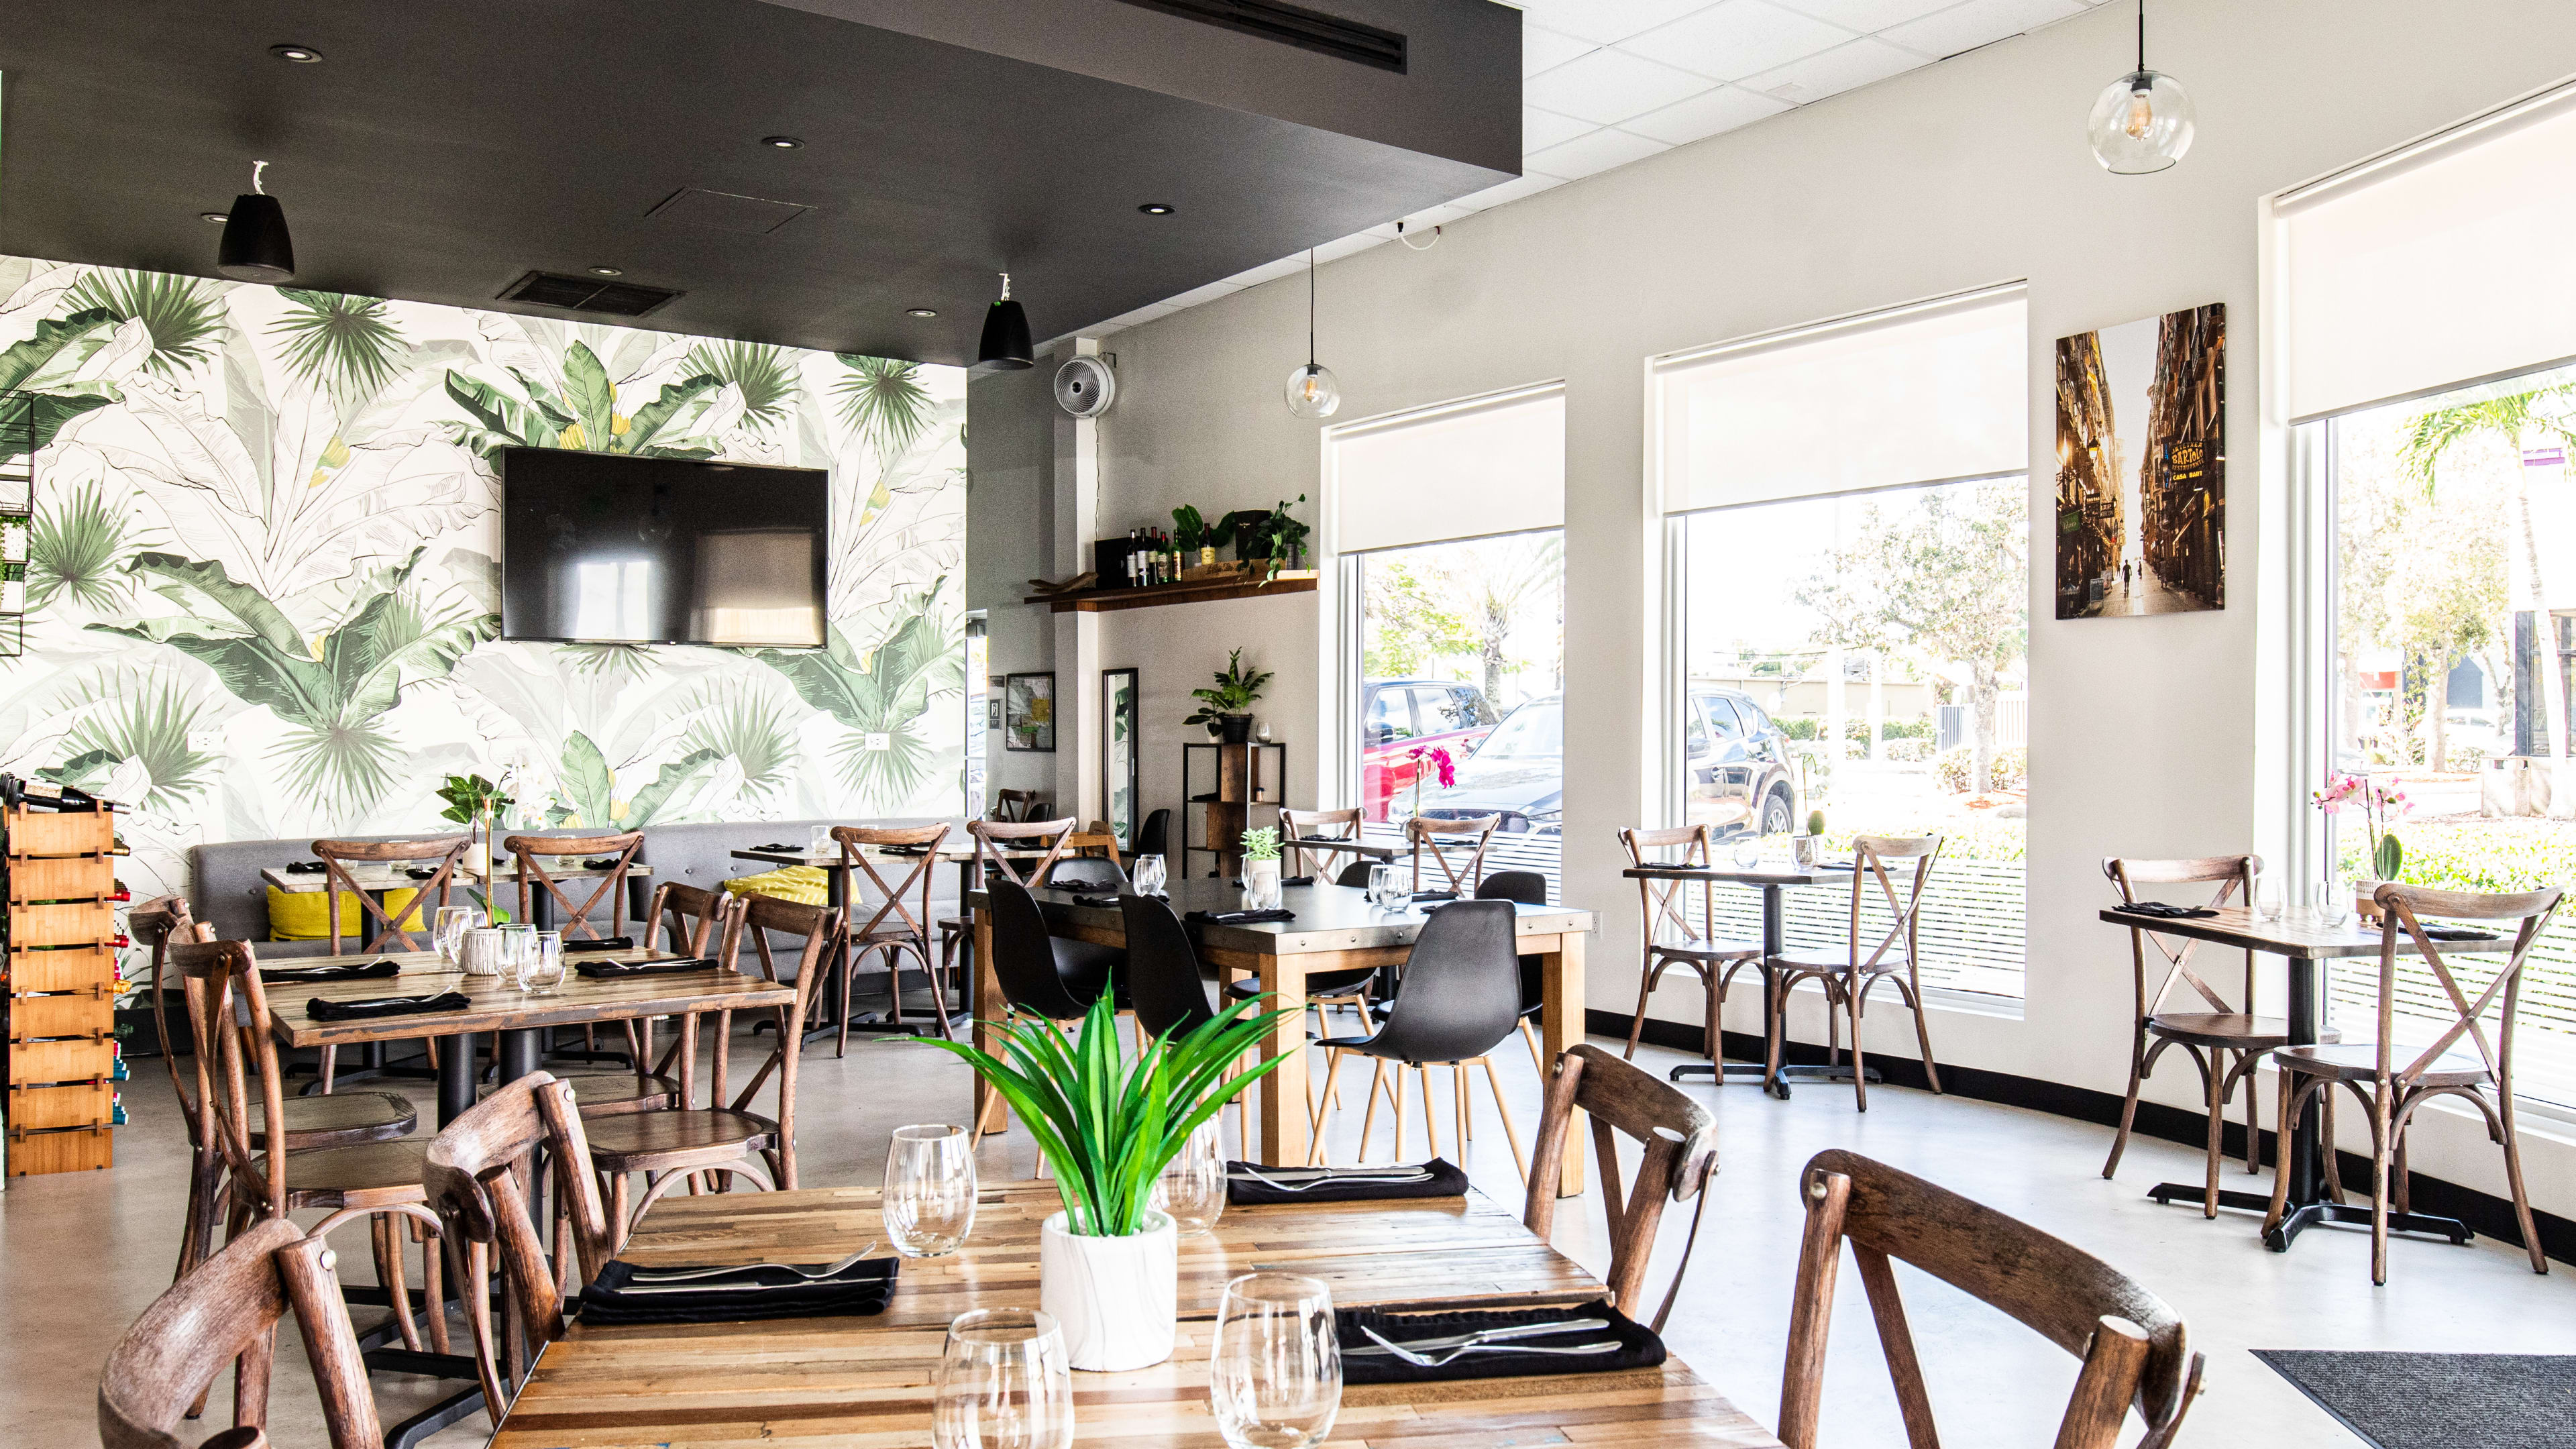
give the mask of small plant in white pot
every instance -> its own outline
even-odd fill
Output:
[[[1119,1371],[1151,1366],[1170,1358],[1176,1337],[1177,1233],[1170,1217],[1149,1207],[1157,1179],[1194,1133],[1230,1100],[1286,1058],[1274,1057],[1230,1079],[1227,1074],[1289,1011],[1255,1012],[1253,1002],[1238,1002],[1193,1031],[1151,1038],[1131,1059],[1118,1032],[1113,998],[1104,991],[1070,1041],[1054,1022],[1017,1016],[997,1024],[1007,1061],[964,1042],[914,1037],[960,1056],[1006,1100],[1028,1126],[1056,1177],[1065,1208],[1040,1226],[1041,1308],[1059,1322],[1074,1370]]]
[[[1280,900],[1281,840],[1277,828],[1264,827],[1245,831],[1240,838],[1244,892],[1248,908],[1263,909],[1275,907]]]

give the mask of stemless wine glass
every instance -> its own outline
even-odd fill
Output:
[[[1321,1281],[1295,1274],[1264,1272],[1237,1277],[1226,1285],[1217,1322],[1210,1372],[1210,1401],[1222,1436],[1233,1449],[1308,1449],[1328,1436],[1337,1415],[1342,1387],[1342,1372],[1329,1291]]]
[[[496,962],[498,973],[505,981],[516,982],[525,963],[532,951],[536,932],[534,926],[526,923],[505,923],[498,928],[498,944]]]
[[[1212,1230],[1226,1205],[1227,1191],[1220,1125],[1213,1117],[1193,1131],[1181,1150],[1161,1172],[1149,1201],[1149,1207],[1172,1217],[1179,1237],[1202,1236]]]
[[[1131,880],[1134,891],[1140,896],[1163,896],[1167,883],[1167,862],[1162,855],[1141,855],[1134,858],[1131,870]]]
[[[458,969],[461,944],[467,930],[471,928],[477,913],[469,907],[440,907],[434,916],[433,943],[443,964],[449,969]]]
[[[898,1253],[907,1257],[938,1257],[956,1252],[968,1237],[975,1215],[978,1187],[971,1140],[963,1128],[943,1123],[897,1127],[890,1145],[882,1193],[882,1217],[889,1241]]]
[[[1075,1424],[1070,1370],[1063,1338],[1052,1316],[1034,1309],[1001,1308],[969,1312],[953,1320],[934,1379],[933,1438],[937,1449],[1066,1449],[1073,1441]]]
[[[530,933],[516,969],[518,985],[528,995],[551,995],[561,988],[566,971],[561,931],[545,930]]]
[[[2352,917],[2355,901],[2354,889],[2336,872],[2329,871],[2322,879],[2312,913],[2319,924],[2331,927],[2345,925]]]
[[[815,858],[837,855],[836,843],[831,838],[832,825],[818,824],[810,828],[808,854]]]
[[[1380,909],[1394,909],[1399,895],[1405,894],[1398,884],[1398,873],[1394,865],[1381,863],[1372,865],[1369,874],[1368,895],[1372,904]]]
[[[1751,871],[1760,864],[1762,853],[1762,841],[1758,835],[1749,830],[1736,836],[1732,843],[1732,858],[1739,871]]]
[[[2276,922],[2283,916],[2283,898],[2281,888],[2277,883],[2265,882],[2258,886],[2253,904],[2257,919],[2266,922]]]

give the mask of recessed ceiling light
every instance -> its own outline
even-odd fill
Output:
[[[323,58],[322,53],[308,46],[293,44],[279,44],[269,47],[269,53],[273,56],[293,63],[304,64],[319,63]]]
[[[936,310],[928,307],[916,307],[906,309],[906,315],[911,317],[924,319],[935,318],[938,314]]]
[[[229,213],[218,211],[208,211],[200,213],[200,219],[208,223],[223,224],[229,221]]]
[[[1151,202],[1139,205],[1137,209],[1144,214],[1156,216],[1164,216],[1174,214],[1176,208],[1167,203]]]
[[[623,269],[615,266],[592,266],[585,269],[590,274],[603,277],[618,277],[624,274]]]
[[[761,145],[777,149],[799,149],[805,144],[800,138],[782,135],[773,135],[762,138]]]

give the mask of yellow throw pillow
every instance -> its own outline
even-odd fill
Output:
[[[789,866],[766,872],[725,879],[722,883],[723,889],[735,895],[758,894],[814,906],[827,905],[827,876],[821,868],[807,866]]]
[[[266,894],[272,940],[321,940],[329,938],[329,907],[325,892],[288,892],[271,885]],[[341,932],[344,938],[368,939],[379,929],[354,893],[340,892]],[[388,916],[399,919],[404,908],[420,894],[416,889],[403,888],[386,892],[383,904]],[[424,934],[428,922],[424,921],[407,928]]]

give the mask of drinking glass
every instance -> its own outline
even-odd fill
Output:
[[[1236,1278],[1225,1285],[1209,1372],[1211,1402],[1221,1435],[1233,1449],[1308,1449],[1328,1436],[1337,1415],[1342,1386],[1342,1373],[1329,1290],[1322,1282],[1300,1275],[1264,1271]]]
[[[1131,868],[1131,883],[1137,895],[1158,897],[1165,894],[1167,883],[1167,861],[1162,855],[1143,855],[1135,858]]]
[[[1272,872],[1246,878],[1241,894],[1244,910],[1270,910],[1279,907],[1282,897],[1278,874]]]
[[[2312,912],[2318,924],[2331,927],[2346,924],[2353,914],[2355,898],[2353,887],[2336,872],[2328,872],[2323,879]]]
[[[1369,873],[1368,896],[1373,906],[1383,910],[1397,909],[1400,899],[1410,895],[1399,883],[1397,868],[1390,863],[1373,864]]]
[[[1069,1365],[1063,1338],[1053,1317],[1035,1309],[1003,1308],[971,1311],[953,1320],[934,1379],[933,1440],[938,1449],[1066,1449],[1073,1441],[1075,1424]]]
[[[525,923],[505,923],[499,927],[496,963],[499,975],[506,981],[518,981],[523,966],[532,952],[536,931],[533,925]]]
[[[820,824],[810,828],[808,855],[818,858],[838,855],[837,844],[831,838],[832,825]]]
[[[2281,919],[2283,912],[2283,899],[2281,889],[2277,883],[2266,883],[2259,885],[2254,902],[2255,914],[2260,921],[2275,922]]]
[[[1172,1217],[1180,1237],[1200,1236],[1212,1231],[1227,1202],[1227,1186],[1219,1122],[1214,1117],[1194,1130],[1178,1155],[1161,1171],[1148,1206]]]
[[[1735,837],[1732,843],[1732,858],[1737,868],[1742,871],[1751,871],[1760,864],[1762,853],[1762,842],[1760,837],[1749,830]]]
[[[517,980],[523,992],[530,995],[548,995],[560,990],[566,971],[561,931],[546,930],[531,932],[517,966]]]
[[[882,1217],[889,1241],[898,1253],[907,1257],[938,1257],[956,1252],[966,1240],[974,1221],[978,1187],[971,1140],[963,1127],[942,1124],[897,1127],[889,1149],[881,1198]]]
[[[458,969],[461,944],[465,934],[471,927],[478,913],[470,907],[439,907],[434,917],[433,942],[442,963],[450,970]]]

